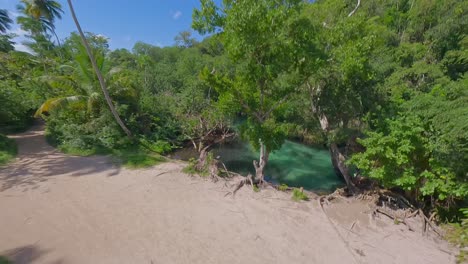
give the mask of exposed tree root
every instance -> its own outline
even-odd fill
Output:
[[[427,218],[421,209],[417,210],[423,219],[423,234],[425,234],[427,230],[427,225],[429,225],[434,232],[440,237],[444,237],[443,236],[437,227],[432,223],[432,219],[435,215],[436,214],[431,215],[430,219]]]
[[[377,206],[371,213],[374,218],[378,214],[382,214],[396,222],[405,224],[409,230],[414,232],[415,230],[408,222],[407,220],[418,215],[422,218],[422,235],[426,234],[428,225],[439,237],[443,237],[441,232],[437,225],[432,222],[436,214],[434,213],[428,218],[421,209],[415,208],[406,198],[399,194],[386,190],[373,190],[375,191],[365,192],[360,194],[355,198],[374,201]],[[331,194],[320,198],[321,205],[335,199],[342,199],[346,201],[339,189]]]
[[[387,208],[391,208],[393,210],[399,210],[401,209],[406,210],[408,209],[415,210],[415,208],[406,198],[401,195],[397,193],[386,190],[378,190],[370,193],[372,194],[370,195],[376,195],[377,197],[377,205],[383,207]]]
[[[407,221],[406,222],[407,217],[405,217],[401,218],[401,219],[392,213],[382,208],[376,208],[373,213],[375,215],[378,213],[382,214],[388,217],[394,221],[395,222],[397,222],[402,223],[406,225],[409,231],[413,231],[414,233],[414,229],[409,225]]]
[[[257,184],[260,184],[260,180],[256,179],[253,179],[253,175],[249,174],[237,184],[233,191],[226,193],[225,197],[232,194],[233,198],[234,197],[237,191],[241,189],[244,185],[249,184],[253,187]]]

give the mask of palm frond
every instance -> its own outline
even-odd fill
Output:
[[[10,29],[10,27],[13,22],[11,18],[9,17],[8,12],[7,10],[1,9],[0,10],[0,32],[6,32],[7,29]]]
[[[87,96],[78,95],[77,96],[73,96],[58,98],[54,98],[46,100],[38,109],[35,113],[34,117],[39,117],[42,113],[47,113],[55,109],[60,109],[65,107],[71,103],[75,102],[84,101],[87,99]]]

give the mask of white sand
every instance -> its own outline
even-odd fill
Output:
[[[36,127],[30,131],[14,136],[19,144],[19,156],[15,162],[0,170],[0,254],[9,258],[16,263],[80,263],[269,263],[432,263],[437,264],[454,263],[454,257],[445,242],[422,237],[419,232],[409,232],[404,225],[395,225],[385,220],[369,220],[365,211],[366,205],[361,202],[337,204],[326,208],[337,230],[329,222],[315,200],[299,203],[291,202],[289,194],[270,190],[262,190],[259,194],[244,186],[235,197],[223,197],[229,190],[222,181],[215,183],[181,173],[184,163],[168,162],[150,169],[130,170],[114,165],[108,157],[77,157],[61,154],[45,143],[41,127]],[[353,223],[353,230],[348,230]]]

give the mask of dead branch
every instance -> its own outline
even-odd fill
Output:
[[[249,183],[252,184],[252,176],[249,174],[246,178],[241,180],[236,186],[233,191],[226,193],[225,197],[231,194],[232,194],[233,198],[234,197],[237,191],[241,189],[244,185]]]
[[[379,213],[384,215],[388,217],[394,221],[396,222],[400,222],[406,225],[407,226],[408,230],[413,231],[415,230],[407,223],[406,218],[400,219],[392,213],[380,208],[376,208],[374,212],[374,214]]]
[[[426,225],[429,225],[431,228],[439,237],[443,237],[443,236],[438,229],[432,222],[431,220],[427,218],[421,209],[419,209],[419,213],[423,218],[423,234],[425,234],[426,230]]]
[[[223,162],[219,161],[222,165],[228,177],[231,177],[231,175],[226,166]]]
[[[351,11],[348,15],[348,17],[350,17],[356,12],[360,5],[361,1],[359,0],[357,2],[357,3],[356,7],[352,10],[354,11]]]

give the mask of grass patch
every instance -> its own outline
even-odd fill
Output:
[[[309,199],[308,197],[302,190],[295,188],[292,193],[292,200],[297,201],[295,202],[304,201],[308,201]]]
[[[253,185],[253,191],[256,192],[260,192],[260,188],[256,185]]]
[[[0,135],[0,166],[5,164],[12,160],[16,155],[17,153],[17,147],[15,141],[1,134]]]
[[[112,152],[106,149],[100,148],[83,149],[69,146],[65,145],[61,145],[57,147],[61,152],[72,155],[79,156],[84,156],[84,157],[88,156],[97,155],[102,155],[109,154]]]
[[[125,167],[134,169],[150,167],[161,163],[167,160],[164,157],[156,153],[151,152],[141,148],[142,147],[137,147],[133,148],[119,150],[113,150],[112,155],[117,158],[120,163]]]
[[[153,166],[161,163],[167,160],[164,157],[157,153],[155,153],[141,146],[134,146],[122,149],[108,149],[101,147],[95,147],[86,149],[69,146],[65,144],[56,146],[62,153],[78,156],[82,156],[105,155],[109,155],[113,157],[116,162],[122,164],[122,166],[133,169],[144,168]]]
[[[182,172],[183,172],[190,175],[200,174],[201,173],[197,171],[195,167],[197,162],[198,161],[194,158],[190,158],[187,166],[183,168]]]
[[[198,159],[192,158],[191,157],[188,163],[188,164],[182,171],[187,174],[192,175],[198,175],[201,177],[206,177],[210,175],[209,169],[210,165],[214,159],[212,153],[208,153],[206,160],[205,166],[201,170],[197,170],[196,165],[197,167]]]
[[[11,264],[13,263],[6,258],[7,257],[0,256],[0,264]]]
[[[284,184],[280,184],[282,185],[278,186],[278,190],[282,191],[286,191],[288,189],[288,185]]]
[[[460,248],[460,252],[457,258],[457,263],[467,263],[468,259],[468,248],[467,250],[468,244],[468,208],[464,208],[460,210],[464,216],[460,223],[453,223],[447,224],[443,227],[446,231],[445,239],[446,238],[448,242]]]

